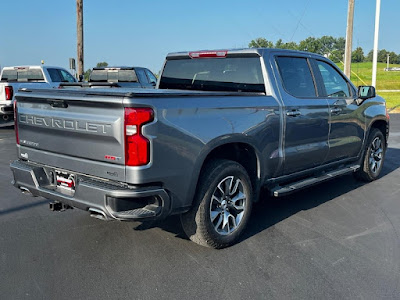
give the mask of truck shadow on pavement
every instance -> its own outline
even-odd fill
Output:
[[[274,198],[265,193],[261,196],[260,201],[253,206],[252,215],[247,228],[240,240],[239,243],[267,229],[301,211],[308,210],[319,206],[329,201],[369,183],[361,182],[355,179],[353,175],[346,175],[303,190],[281,198]],[[156,227],[172,233],[179,238],[188,239],[182,229],[179,216],[172,216],[164,220],[152,222],[144,222],[133,229],[141,231]],[[385,180],[385,177],[400,167],[400,149],[392,148],[388,148],[382,172],[378,180]]]
[[[33,208],[34,207],[44,205],[49,203],[49,200],[45,199],[47,200],[41,200],[41,201],[28,204],[21,205],[16,207],[13,207],[9,209],[5,210],[0,210],[0,217],[3,215],[12,213],[24,210]]]

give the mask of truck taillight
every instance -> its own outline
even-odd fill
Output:
[[[18,125],[18,116],[17,105],[17,101],[15,100],[13,104],[14,114],[14,127],[16,139],[16,143],[19,145],[20,144],[19,140]]]
[[[5,86],[5,92],[6,100],[12,100],[13,96],[13,87],[11,86]]]
[[[143,135],[142,130],[142,126],[154,120],[154,111],[150,108],[125,108],[124,120],[125,126],[125,165],[130,166],[140,166],[148,164],[150,161],[150,141]]]

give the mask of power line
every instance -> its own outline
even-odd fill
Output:
[[[302,14],[299,20],[298,21],[298,22],[294,31],[290,40],[292,43],[295,34],[305,14],[307,10],[309,4],[311,0],[308,0],[306,4]]]

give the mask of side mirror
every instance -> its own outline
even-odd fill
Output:
[[[376,92],[375,87],[371,86],[359,86],[358,89],[357,97],[356,101],[357,105],[361,105],[366,99],[373,98],[376,96]]]
[[[371,98],[377,97],[376,96],[376,92],[375,87],[371,86],[359,86],[358,89],[358,98],[364,100]]]

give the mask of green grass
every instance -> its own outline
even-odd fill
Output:
[[[400,71],[383,71],[387,67],[386,63],[377,63],[377,84],[376,86],[377,90],[400,90]],[[353,63],[351,69],[352,73],[351,76],[351,80],[356,86],[365,84],[370,85],[372,82],[372,62],[363,62],[361,63]],[[400,65],[390,64],[389,67],[400,67]],[[338,66],[343,70],[343,64],[339,63]]]
[[[377,93],[385,99],[389,110],[393,109],[397,107],[397,110],[400,110],[400,71],[383,71],[387,67],[386,63],[377,63],[377,76],[376,85]],[[372,79],[372,62],[363,62],[361,63],[353,63],[351,68],[352,72],[351,76],[351,80],[356,86],[363,85],[371,85]],[[381,90],[399,90],[399,92],[381,92]],[[400,65],[390,64],[389,67],[400,67]],[[338,66],[343,70],[343,64],[339,62]]]
[[[395,112],[400,112],[400,92],[378,92],[378,95],[382,97],[386,100],[387,107],[389,111]]]

